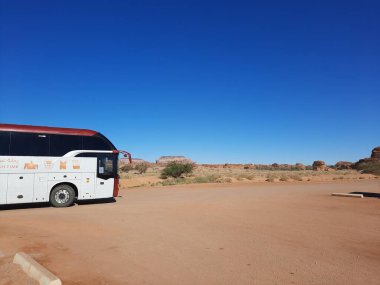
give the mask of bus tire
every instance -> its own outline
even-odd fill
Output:
[[[74,202],[75,197],[75,193],[74,189],[70,186],[65,184],[61,184],[53,188],[53,189],[50,194],[50,202],[52,206],[57,207],[66,207],[71,206]]]

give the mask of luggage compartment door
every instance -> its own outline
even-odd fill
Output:
[[[49,200],[48,187],[48,177],[47,173],[37,173],[35,174],[34,183],[34,189],[33,202],[48,202]]]
[[[8,179],[7,200],[7,204],[25,203],[29,203],[33,202],[34,186],[34,174],[8,174]]]
[[[0,205],[2,204],[6,204],[7,187],[8,181],[8,174],[0,174]]]

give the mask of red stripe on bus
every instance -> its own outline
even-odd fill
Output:
[[[35,133],[56,134],[77,135],[88,136],[92,136],[96,134],[97,134],[97,132],[92,130],[83,129],[61,128],[56,127],[38,126],[25,125],[5,124],[0,124],[0,131],[5,131],[24,132]]]

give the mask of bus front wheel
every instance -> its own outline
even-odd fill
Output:
[[[59,185],[55,187],[54,188],[51,192],[50,195],[50,203],[55,207],[67,207],[73,204],[75,197],[75,192],[73,188],[71,186],[62,184],[64,185]]]

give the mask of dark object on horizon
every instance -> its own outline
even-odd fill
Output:
[[[314,171],[322,171],[326,170],[326,165],[324,161],[318,160],[319,161],[314,161],[312,166]]]

